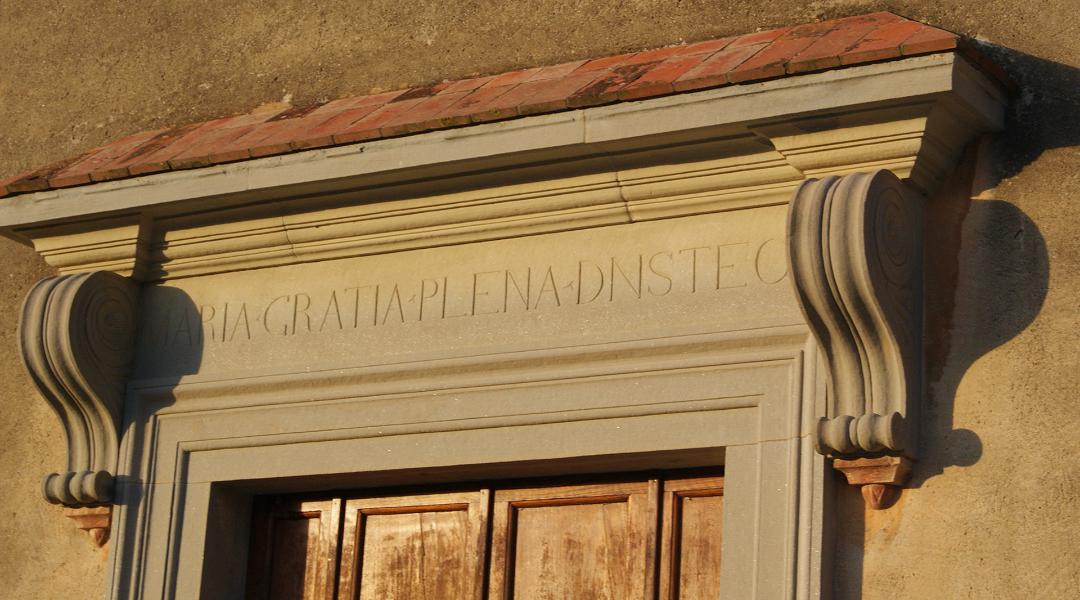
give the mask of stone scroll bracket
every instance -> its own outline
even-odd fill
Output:
[[[918,412],[923,386],[923,279],[922,236],[923,198],[888,170],[806,180],[798,189],[791,203],[788,226],[789,260],[799,302],[827,363],[827,409],[818,422],[814,440],[817,451],[834,460],[834,467],[842,471],[852,484],[863,486],[864,496],[873,508],[882,508],[891,503],[896,488],[905,484],[912,460],[916,459]]]
[[[24,300],[19,328],[20,356],[39,392],[60,418],[67,444],[67,464],[61,471],[47,475],[43,483],[43,493],[47,501],[64,506],[80,528],[87,529],[99,546],[107,539],[118,453],[118,440],[126,379],[131,362],[135,336],[137,283],[108,270],[51,277],[37,283]]]

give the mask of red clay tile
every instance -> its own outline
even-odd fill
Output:
[[[382,108],[382,106],[369,106],[346,111],[345,122],[340,121],[342,114],[327,114],[316,111],[301,117],[285,121],[277,121],[263,125],[243,138],[237,139],[234,144],[235,149],[241,148],[246,144],[252,158],[284,153],[317,145],[328,145],[327,138],[332,143],[333,133]],[[304,140],[303,146],[296,143]],[[329,123],[331,127],[323,127]],[[416,100],[426,99],[422,97]]]
[[[677,91],[683,91],[717,86],[727,83],[727,74],[739,65],[764,48],[766,44],[762,43],[748,46],[734,46],[734,41],[731,45],[712,55],[700,65],[689,70],[673,82],[673,88]]]
[[[428,98],[404,112],[388,120],[380,126],[380,130],[387,136],[392,136],[444,127],[468,124],[468,119],[464,117],[456,119],[450,118],[443,120],[436,120],[435,118],[471,92],[465,91],[451,93],[442,93]]]
[[[382,107],[384,104],[375,104],[371,105],[360,106],[328,115],[325,121],[300,133],[297,140],[291,142],[294,150],[333,145],[333,134],[343,130],[354,123]]]
[[[637,53],[628,53],[618,55],[590,60],[576,70],[580,72],[606,70],[624,64],[631,60]]]
[[[361,141],[376,140],[381,137],[381,133],[378,127],[366,129],[356,129],[346,132],[335,133],[332,137],[335,144],[339,145],[356,143]]]
[[[214,153],[229,156],[240,150],[246,150],[251,157],[265,156],[268,148],[277,148],[277,152],[289,152],[288,142],[296,132],[302,130],[304,125],[312,122],[316,123],[329,119],[331,115],[310,116],[314,111],[307,116],[295,119],[283,119],[270,121],[243,128],[229,128],[228,132],[217,134],[223,136],[219,145]],[[204,150],[200,146],[199,151]]]
[[[216,153],[218,159],[230,158],[246,148],[248,155],[253,158],[292,151],[291,143],[305,131],[315,127],[333,116],[317,112],[321,105],[311,105],[302,107],[296,107],[282,112],[270,119],[235,135],[228,134],[222,135],[221,145],[225,148],[219,148]],[[169,161],[173,168],[183,168],[173,162],[185,157],[181,156]],[[207,161],[210,153],[204,153]],[[202,153],[203,148],[197,150]]]
[[[408,90],[393,90],[395,91],[385,92],[364,96],[342,98],[331,101],[318,108],[312,115],[319,114],[332,115],[354,109],[372,107],[377,107],[387,103],[397,97],[406,92]]]
[[[880,27],[867,35],[850,50],[840,55],[840,65],[847,65],[901,57],[900,47],[910,36],[923,27],[920,23],[909,21],[897,21]]]
[[[618,99],[623,100],[631,100],[673,93],[675,89],[673,85],[676,80],[684,74],[704,62],[711,55],[707,53],[702,53],[685,56],[676,56],[668,59],[655,66],[636,80],[626,85],[618,91]]]
[[[20,177],[6,185],[8,195],[48,190],[50,187],[48,183],[48,178],[35,172]]]
[[[159,146],[157,150],[140,156],[137,160],[132,160],[129,156],[123,163],[132,175],[146,174],[168,170],[172,168],[169,164],[169,160],[199,143],[202,139],[220,126],[225,120],[218,120],[177,129],[159,136],[159,142],[167,138],[167,142]],[[157,144],[151,139],[146,146]],[[174,132],[176,137],[165,137]],[[136,149],[136,154],[141,149]]]
[[[313,113],[326,104],[321,102],[307,105],[291,107],[263,121],[267,123],[288,120],[301,119]]]
[[[883,25],[900,20],[900,17],[888,12],[880,12],[840,20],[835,28],[793,57],[787,64],[787,72],[793,74],[840,66],[839,55],[855,46],[865,36]]]
[[[207,164],[214,165],[245,160],[251,158],[250,151],[246,149],[233,149],[229,150],[221,149],[213,149],[205,159]]]
[[[8,195],[46,190],[51,189],[48,179],[86,156],[82,155],[52,163],[34,170],[26,172],[6,181],[4,185]]]
[[[110,174],[109,180],[129,175],[128,171],[122,164],[124,157],[130,153],[142,144],[160,134],[162,130],[137,133],[118,140],[86,155],[82,159],[74,161],[68,168],[54,174],[53,178],[63,184],[71,184],[75,181],[87,182],[84,180],[95,172],[102,172]]]
[[[958,43],[958,36],[950,32],[924,25],[901,44],[901,53],[906,56],[910,55],[944,51],[955,49]]]
[[[593,71],[573,74],[556,80],[548,80],[528,81],[517,86],[490,104],[487,109],[497,109],[501,107],[516,107],[518,115],[522,116],[547,112],[552,112],[567,109],[567,101],[576,92],[597,80],[599,74]]]
[[[387,104],[334,134],[335,143],[348,143],[340,140],[346,139],[352,141],[358,141],[362,139],[372,139],[371,135],[378,137],[382,126],[404,114],[408,113],[414,107],[427,100],[428,95]]]
[[[450,85],[449,81],[425,86],[420,86],[411,88],[396,96],[387,102],[388,104],[429,97],[438,93]]]
[[[495,118],[503,118],[498,116],[498,109],[491,108],[498,99],[516,87],[516,83],[511,85],[494,86],[486,85],[472,92],[447,109],[439,116],[443,118],[453,118],[462,117],[466,118],[471,122],[483,122],[484,115],[491,115]],[[516,116],[516,110],[507,116]]]
[[[608,73],[580,89],[567,99],[566,103],[568,107],[573,108],[597,106],[617,101],[619,91],[627,85],[632,83],[644,75],[659,63],[651,62],[640,63],[632,61],[624,65],[613,67]]]
[[[47,180],[50,188],[58,189],[77,186],[93,182],[89,173],[81,173],[77,174],[60,174],[54,175]]]
[[[786,65],[794,56],[806,49],[836,28],[836,22],[825,22],[798,26],[790,29],[752,57],[728,73],[727,80],[734,83],[780,76],[784,74]]]
[[[730,44],[736,38],[732,37],[719,38],[721,39],[709,40],[690,44],[684,47],[684,51],[679,53],[680,56],[686,56],[704,53],[712,54],[722,49]]]
[[[455,81],[450,83],[445,89],[440,92],[441,94],[475,90],[483,86],[496,77],[494,76],[485,76],[483,77],[477,77]]]
[[[88,172],[74,169],[81,162],[104,149],[106,147],[99,147],[86,152],[81,155],[70,163],[68,167],[54,172],[48,177],[49,188],[63,188],[86,184],[92,181]]]
[[[761,44],[768,44],[787,33],[792,28],[787,27],[778,29],[752,33],[743,35],[738,37],[727,46],[732,49],[747,46],[755,46]]]
[[[159,153],[153,158],[167,163],[169,170],[175,170],[200,167],[209,165],[208,158],[211,153],[220,152],[223,148],[227,147],[235,140],[243,137],[251,132],[267,126],[261,123],[251,123],[244,126],[236,127],[227,127],[222,124],[215,127],[201,127],[190,133],[181,140],[170,145],[167,149],[168,153]]]
[[[0,198],[6,196],[10,193],[8,189],[8,185],[15,182],[21,178],[24,174],[19,174],[11,176],[4,178],[0,178]]]
[[[132,150],[126,155],[117,160],[112,166],[116,168],[126,168],[131,176],[151,172],[156,172],[153,165],[160,164],[162,168],[156,170],[168,170],[167,163],[153,163],[148,160],[150,156],[157,153],[199,126],[201,124],[195,123],[161,131]]]
[[[170,169],[175,170],[205,166],[239,159],[232,157],[237,156],[243,158],[250,156],[246,145],[242,145],[245,149],[240,153],[233,143],[261,126],[256,124],[250,124],[242,127],[223,127],[212,131],[201,137],[185,151],[168,159]]]
[[[1007,82],[1007,77],[956,35],[887,13],[867,15],[607,57],[560,64],[337,100],[321,105],[275,108],[170,129],[129,136],[71,160],[0,180],[0,196],[177,169],[184,169],[311,148],[389,137],[460,125],[652,97],[678,92],[911,55],[954,50],[965,53],[978,67]]]
[[[565,77],[569,75],[587,62],[586,60],[579,60],[552,66],[539,68],[531,77],[525,81],[532,82],[540,80],[550,80]]]
[[[497,75],[485,84],[484,87],[494,87],[517,84],[526,81],[538,73],[542,67],[535,67],[533,68],[525,69],[513,71]]]
[[[654,49],[640,52],[633,55],[620,64],[624,65],[646,63],[657,63],[673,57],[682,56],[687,54],[688,45],[679,45]],[[698,49],[697,53],[707,52],[704,49]]]

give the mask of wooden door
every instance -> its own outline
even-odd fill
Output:
[[[658,501],[658,481],[496,490],[494,498],[492,561],[489,597],[494,600],[576,598],[595,600],[649,600],[653,597],[655,542]]]
[[[250,546],[247,593],[248,600],[330,600],[334,597],[337,567],[341,500],[299,501],[273,498],[257,500],[253,513],[252,542]]]
[[[672,479],[664,481],[661,564],[660,573],[660,600],[715,600],[720,598],[720,577],[723,503],[723,477],[703,477],[702,478]]]
[[[346,494],[327,500],[268,499],[256,503],[248,577],[248,598],[282,600],[613,600],[717,600],[720,596],[723,495],[723,478],[717,474],[693,477],[670,474],[661,477],[606,479],[571,484],[481,485],[462,491],[397,494]]]
[[[339,598],[351,600],[433,600],[446,599],[481,600],[487,537],[489,491],[351,499],[346,502]]]

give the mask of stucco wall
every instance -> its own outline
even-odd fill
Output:
[[[0,176],[71,155],[128,133],[245,111],[266,102],[305,102],[444,79],[699,39],[883,8],[1006,47],[991,51],[1022,86],[1007,133],[970,150],[966,165],[935,205],[931,234],[936,240],[932,269],[930,381],[924,455],[914,474],[916,486],[893,509],[865,514],[857,492],[843,487],[838,519],[836,598],[1072,598],[1080,596],[1080,460],[1080,353],[1078,347],[1080,280],[1080,91],[1080,14],[1074,1],[954,0],[931,2],[746,2],[691,0],[507,0],[503,2],[373,0],[352,5],[293,1],[64,1],[54,3],[0,2]],[[60,466],[59,424],[33,392],[18,363],[13,342],[19,301],[30,284],[48,271],[32,252],[0,238],[0,471],[4,518],[0,520],[0,596],[27,599],[95,597],[104,584],[104,555],[37,493],[41,475]]]

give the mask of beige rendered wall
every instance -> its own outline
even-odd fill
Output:
[[[280,0],[96,1],[65,0],[53,3],[0,0],[0,176],[68,156],[128,133],[246,111],[268,101],[302,103],[462,76],[669,44],[884,8],[1005,47],[990,50],[1022,86],[1006,133],[972,150],[956,179],[935,204],[931,233],[936,239],[932,268],[930,379],[923,451],[912,489],[890,510],[866,514],[856,491],[843,487],[838,515],[836,598],[1080,598],[1080,454],[1075,440],[1080,439],[1080,235],[1080,14],[1075,1],[941,0],[935,2],[630,0],[371,1],[335,4]],[[94,598],[104,585],[104,556],[53,507],[39,499],[40,476],[62,464],[59,424],[34,393],[18,362],[14,342],[18,303],[30,285],[49,271],[31,251],[0,238],[0,480],[4,481],[0,526],[0,598]]]

